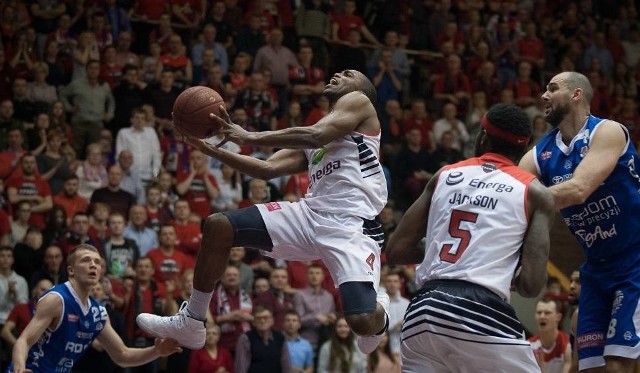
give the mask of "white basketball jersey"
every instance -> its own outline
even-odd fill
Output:
[[[309,165],[309,184],[305,199],[308,206],[314,210],[336,213],[346,213],[372,220],[378,215],[387,202],[386,180],[379,160],[380,142],[380,134],[373,136],[356,132],[352,133],[331,142],[321,149],[305,150]]]
[[[520,251],[527,226],[526,196],[528,185],[536,177],[515,166],[512,161],[498,154],[490,153],[474,158],[448,166],[441,172],[433,194],[426,237],[427,245],[423,262],[418,266],[416,276],[418,284],[422,286],[427,281],[439,279],[454,279],[468,281],[485,287],[495,292],[505,300],[509,299],[511,282],[520,256]]]

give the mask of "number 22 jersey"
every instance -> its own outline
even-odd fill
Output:
[[[443,168],[437,182],[432,196],[426,240],[425,258],[416,271],[417,282],[420,286],[431,280],[453,279],[466,281],[483,286],[497,294],[504,300],[509,300],[511,282],[520,257],[520,250],[528,227],[527,204],[527,188],[535,176],[515,166],[511,160],[494,153],[487,153],[482,156],[469,159]]]
[[[89,298],[89,305],[82,305],[78,296],[69,281],[55,286],[46,292],[40,299],[46,296],[59,296],[63,303],[61,318],[58,324],[53,329],[47,328],[38,341],[30,349],[27,356],[26,368],[31,369],[34,373],[55,372],[65,373],[70,372],[73,365],[84,353],[90,346],[93,341],[105,327],[107,320],[107,310],[93,298]],[[13,372],[10,366],[9,372]]]

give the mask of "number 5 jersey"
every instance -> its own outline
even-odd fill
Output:
[[[520,252],[524,237],[528,227],[527,204],[527,188],[535,176],[517,167],[511,160],[494,153],[487,153],[482,156],[469,159],[443,168],[432,196],[426,240],[425,258],[416,271],[416,277],[419,287],[430,280],[451,279],[468,281],[486,287],[508,302],[510,294],[510,287],[520,256]]]

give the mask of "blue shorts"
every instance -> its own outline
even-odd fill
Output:
[[[576,340],[578,352],[580,370],[605,366],[604,356],[616,356],[633,359],[637,359],[640,355],[640,266],[634,265],[624,265],[618,266],[613,263],[601,266],[586,263],[580,268],[581,292],[579,304],[577,335]]]

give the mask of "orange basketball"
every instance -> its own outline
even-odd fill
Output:
[[[187,89],[180,94],[174,103],[172,116],[174,125],[195,137],[201,139],[205,139],[213,136],[220,130],[220,126],[212,119],[209,116],[210,112],[220,116],[220,106],[225,104],[222,98],[215,90],[202,86],[196,86]]]

